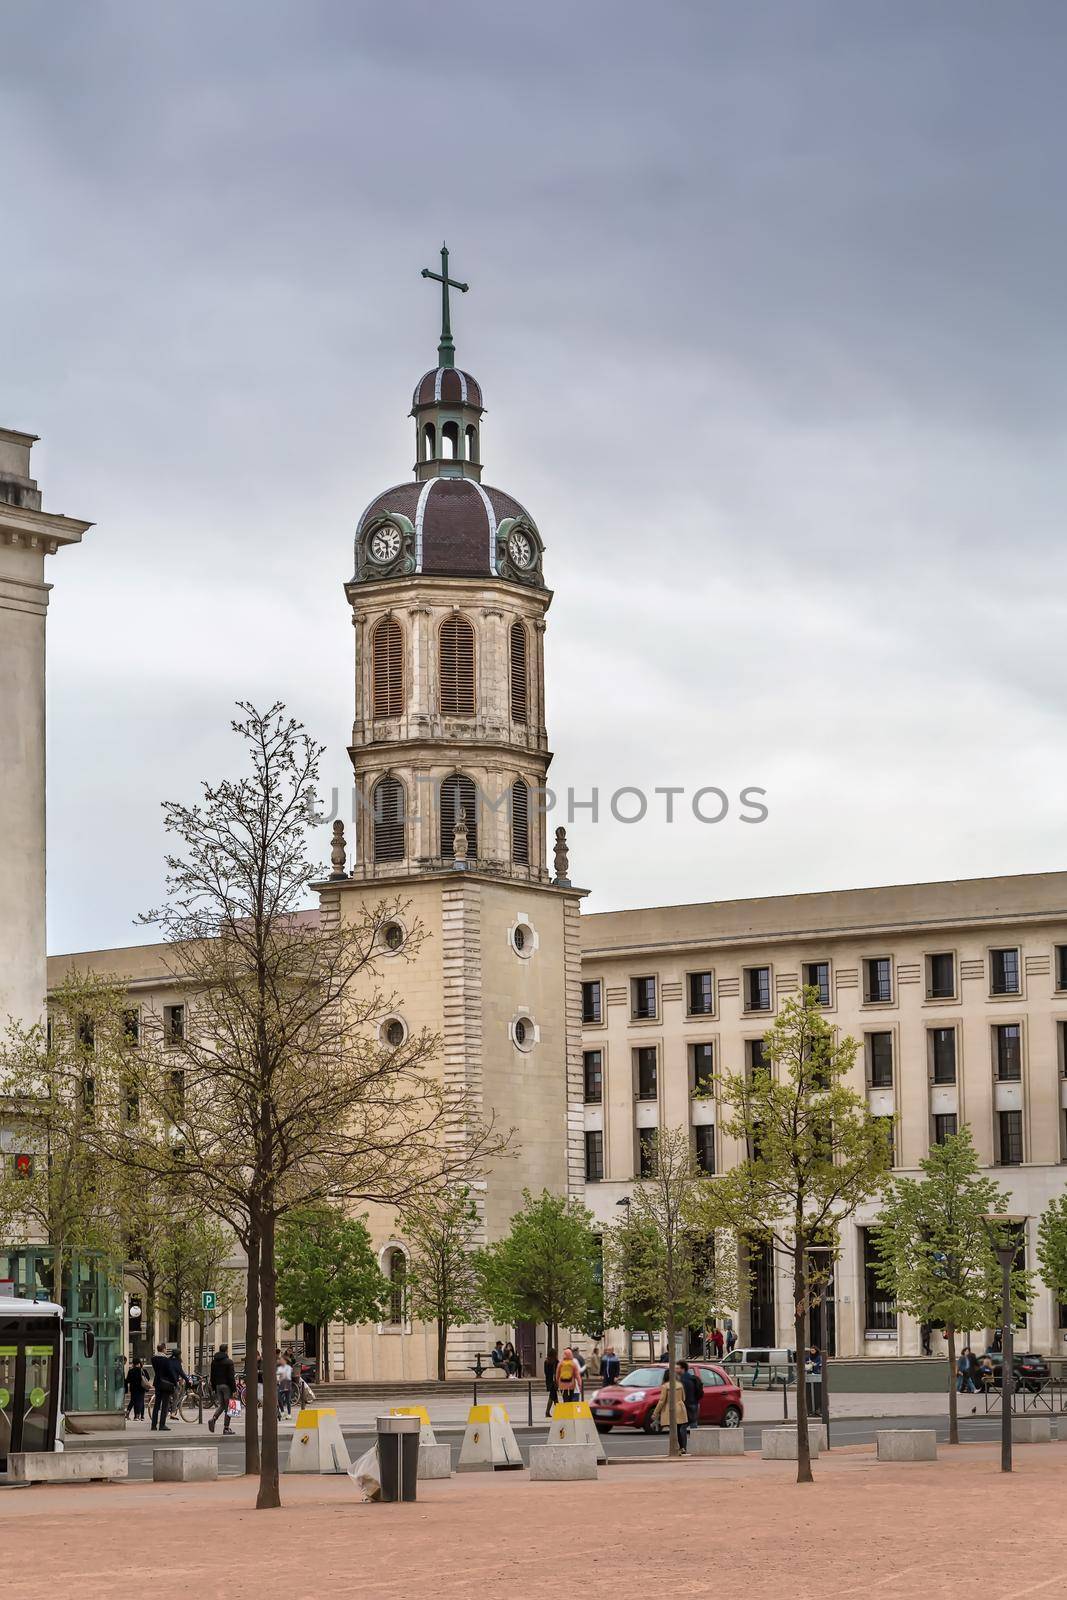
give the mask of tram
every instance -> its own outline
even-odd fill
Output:
[[[59,1405],[63,1374],[63,1308],[54,1303],[0,1297],[0,1471],[6,1471],[9,1453],[63,1449],[59,1434],[60,1412]]]

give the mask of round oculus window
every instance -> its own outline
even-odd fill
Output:
[[[403,1044],[406,1037],[406,1029],[401,1019],[393,1017],[387,1020],[383,1026],[382,1035],[384,1042],[392,1048],[396,1048]]]
[[[535,1028],[531,1018],[523,1016],[515,1020],[512,1025],[512,1034],[514,1042],[520,1050],[527,1051],[532,1050],[535,1040]]]
[[[403,946],[405,936],[403,927],[396,921],[390,921],[384,925],[381,936],[383,944],[391,951],[397,951]]]

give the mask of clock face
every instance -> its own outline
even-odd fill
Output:
[[[394,525],[387,523],[376,529],[369,540],[368,551],[372,560],[379,564],[385,564],[393,560],[399,555],[401,546],[401,535],[399,529]]]
[[[530,537],[518,530],[514,530],[510,535],[508,541],[508,551],[511,559],[516,566],[525,569],[532,565],[534,554],[533,546]]]

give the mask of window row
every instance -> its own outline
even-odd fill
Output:
[[[706,1175],[715,1175],[715,1129],[711,1124],[694,1126],[691,1131],[692,1151],[697,1168]],[[585,1133],[585,1177],[587,1182],[602,1182],[605,1176],[604,1135],[602,1131],[589,1129]],[[635,1131],[634,1176],[648,1179],[653,1173],[656,1129],[639,1127]]]
[[[471,860],[479,859],[479,795],[474,780],[465,774],[449,775],[440,785],[438,809],[439,856],[447,859],[456,855],[457,827],[466,834],[465,856]],[[403,782],[393,775],[386,775],[373,786],[369,811],[372,839],[371,855],[375,863],[401,862],[406,858],[406,796]],[[515,779],[507,798],[507,814],[510,827],[510,859],[515,864],[528,865],[530,861],[530,789],[523,779]]]
[[[1022,994],[1022,965],[1019,947],[989,949],[988,953],[988,993],[996,998]],[[927,1001],[959,999],[959,963],[955,952],[939,952],[925,955],[925,992]],[[861,961],[863,1002],[868,1005],[892,1005],[895,997],[894,960],[892,956],[875,956]],[[772,966],[758,965],[741,969],[740,988],[745,1013],[771,1012],[774,1008]],[[660,1014],[660,980],[655,974],[630,977],[630,1015],[633,1020],[656,1020]],[[685,973],[686,1015],[693,1016],[715,1015],[715,974],[709,970]],[[802,986],[816,990],[818,1005],[832,1006],[831,961],[819,960],[802,964]],[[603,1022],[603,981],[596,979],[583,982],[583,1022],[591,1026]],[[1055,992],[1067,993],[1067,945],[1053,947]]]
[[[441,715],[473,718],[476,711],[476,652],[475,629],[467,618],[457,613],[444,619],[438,631],[438,686]],[[395,617],[385,616],[373,626],[370,641],[372,717],[391,718],[403,715],[406,708],[405,646],[402,625]],[[527,724],[529,711],[528,633],[524,622],[515,620],[509,630],[509,700],[511,721],[518,724]]]

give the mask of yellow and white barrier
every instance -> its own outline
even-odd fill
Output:
[[[607,1459],[601,1436],[597,1430],[589,1404],[583,1401],[571,1402],[557,1402],[553,1407],[546,1443],[551,1444],[578,1444],[594,1446],[597,1452],[597,1461],[601,1464],[606,1463]]]
[[[333,1474],[347,1473],[352,1467],[348,1451],[334,1407],[299,1410],[284,1471],[291,1473],[310,1473]]]
[[[475,1405],[470,1409],[459,1461],[459,1470],[472,1469],[505,1470],[522,1468],[523,1463],[506,1408],[498,1404]]]
[[[435,1434],[426,1408],[422,1406],[411,1406],[409,1407],[392,1407],[389,1414],[393,1416],[417,1416],[420,1420],[420,1446],[436,1444]]]

